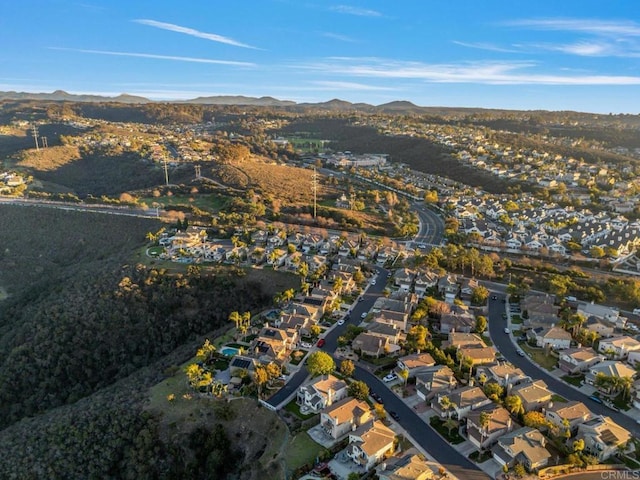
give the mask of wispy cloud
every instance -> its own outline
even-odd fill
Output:
[[[543,19],[524,19],[508,21],[501,23],[504,25],[518,27],[527,27],[532,29],[562,31],[568,31],[586,33],[595,35],[618,36],[640,36],[640,24],[630,21],[609,21],[593,19],[557,18],[545,18]]]
[[[69,51],[90,54],[130,57],[156,59],[163,60],[186,62],[224,65],[246,67],[255,67],[256,64],[248,62],[221,60],[194,57],[172,56],[143,53],[94,50],[70,48],[58,47],[48,47],[49,49],[54,50]]]
[[[137,19],[133,22],[165,30],[188,35],[216,42],[249,49],[258,49],[258,48],[218,34],[203,32],[190,28],[168,23],[147,19]]]
[[[356,43],[356,40],[348,36],[340,34],[329,32],[322,32],[322,36],[344,42],[355,43]]]
[[[310,82],[324,90],[338,90],[342,91],[346,90],[357,91],[393,91],[398,90],[397,88],[377,86],[364,84],[355,82],[337,81],[315,81]]]
[[[454,44],[469,48],[491,51],[497,52],[508,53],[517,53],[520,52],[516,49],[503,47],[493,44],[478,42],[471,42],[453,41]]]
[[[432,83],[456,83],[505,85],[640,85],[640,77],[632,76],[606,75],[541,73],[531,70],[540,66],[535,62],[520,61],[510,62],[469,62],[442,64],[430,64],[419,62],[401,62],[384,59],[334,57],[322,62],[305,65],[301,68],[350,77],[363,77],[385,79],[419,80]]]
[[[369,17],[382,17],[382,13],[374,10],[361,8],[347,5],[338,5],[330,7],[330,10],[335,12],[340,13],[358,16]]]

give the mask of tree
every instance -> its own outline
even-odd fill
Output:
[[[309,355],[307,362],[307,368],[311,376],[314,377],[320,375],[325,375],[331,373],[335,368],[335,364],[331,356],[324,352],[320,351],[316,351]]]
[[[426,342],[428,331],[426,327],[422,325],[416,325],[412,326],[407,334],[405,345],[406,348],[411,351],[415,351],[419,350],[422,351],[426,349]]]
[[[480,334],[484,333],[487,327],[487,318],[481,315],[476,318],[475,331]]]
[[[206,339],[202,347],[197,350],[196,357],[200,362],[208,363],[212,360],[215,353],[216,349],[214,345],[210,343],[209,339]]]
[[[522,413],[524,410],[522,403],[522,401],[520,397],[516,395],[508,395],[505,399],[505,408],[511,413],[515,415]]]
[[[405,369],[400,369],[399,373],[398,371],[398,376],[403,379],[405,386],[406,386],[408,378],[409,378],[409,371]]]
[[[348,387],[347,391],[349,395],[359,400],[365,400],[369,395],[369,387],[365,382],[361,381],[353,381]]]
[[[484,385],[484,392],[487,396],[489,398],[494,402],[498,403],[504,392],[504,388],[496,382],[489,382]]]
[[[476,305],[484,305],[488,299],[489,293],[488,289],[481,285],[472,290],[471,298],[471,302]]]
[[[310,327],[309,332],[310,333],[312,337],[316,338],[321,334],[322,330],[320,326],[315,324]]]
[[[574,441],[572,445],[572,449],[573,453],[580,455],[583,451],[585,447],[585,443],[583,439],[579,439]]]
[[[535,428],[539,430],[544,427],[548,426],[548,422],[545,417],[541,412],[535,411],[531,411],[524,414],[523,418],[523,422],[524,426]]]
[[[386,410],[385,410],[383,405],[377,403],[374,405],[374,409],[376,416],[379,420],[383,420],[386,419]]]
[[[262,394],[262,389],[269,380],[269,376],[266,368],[262,366],[257,366],[254,371],[254,375],[253,380],[258,390],[258,398],[260,398]]]
[[[356,472],[350,472],[347,478],[347,480],[360,480],[361,476]]]
[[[340,373],[345,376],[350,377],[352,376],[355,370],[355,367],[354,362],[348,359],[345,359],[341,361],[340,366]]]
[[[527,473],[525,467],[521,463],[517,463],[514,467],[513,470],[515,475],[519,478],[520,478],[524,477]]]
[[[481,443],[483,443],[485,438],[487,434],[487,431],[491,421],[491,414],[485,411],[480,412],[479,421],[479,425],[481,428]]]

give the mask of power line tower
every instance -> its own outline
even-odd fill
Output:
[[[38,137],[38,133],[36,125],[34,124],[32,128],[32,132],[35,143],[36,150],[39,151]]]
[[[314,166],[312,179],[313,195],[313,217],[315,220],[317,213],[317,172],[315,167]]]
[[[201,177],[201,167],[202,166],[198,165],[193,166],[195,167],[196,179],[202,178]]]
[[[47,148],[48,146],[47,137],[45,136],[40,136],[41,144],[44,147],[42,148]]]

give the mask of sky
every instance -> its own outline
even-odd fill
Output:
[[[115,96],[124,92],[157,100],[183,100],[203,96],[226,95],[267,96],[299,102],[324,102],[335,98],[376,105],[403,99],[421,106],[470,107],[528,110],[569,110],[598,113],[640,113],[640,2],[633,0],[472,0],[353,0],[181,0],[77,0],[2,0],[0,19],[0,91],[49,92],[60,89],[71,93]]]

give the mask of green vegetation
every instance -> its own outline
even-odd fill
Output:
[[[449,442],[454,445],[464,442],[465,440],[458,432],[457,427],[450,430],[446,427],[446,422],[440,418],[435,416],[430,418],[430,425],[441,435]]]
[[[297,404],[295,399],[294,399],[285,406],[284,409],[289,412],[293,414],[300,419],[304,420],[312,417],[317,414],[312,413],[308,414],[303,414],[300,410],[299,405]]]
[[[554,356],[549,354],[545,349],[532,347],[525,343],[519,345],[521,349],[528,353],[531,359],[540,366],[550,371],[554,370],[557,366],[557,358]]]
[[[311,439],[306,432],[301,432],[292,439],[286,450],[286,463],[289,470],[295,470],[304,466],[305,465],[313,465],[316,459],[322,452],[322,447]]]
[[[566,382],[579,387],[581,386],[583,381],[584,381],[584,375],[575,376],[567,375],[566,375],[561,377]]]

